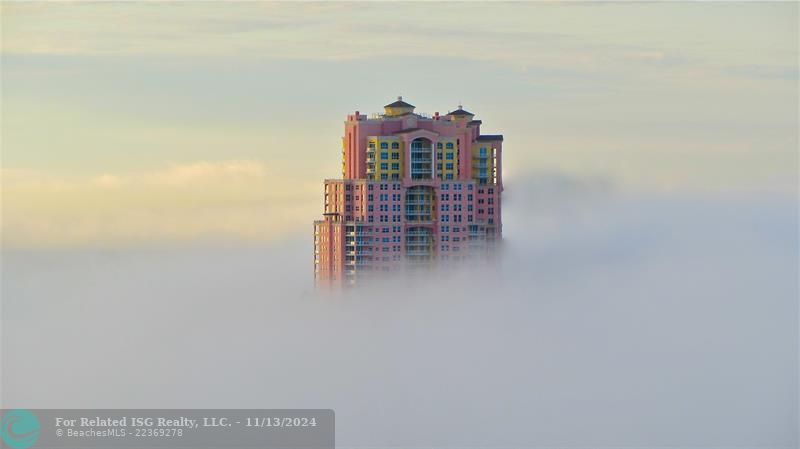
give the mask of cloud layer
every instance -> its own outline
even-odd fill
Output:
[[[334,296],[313,291],[308,238],[246,248],[205,248],[110,251],[6,251],[3,261],[3,405],[33,407],[235,408],[332,407],[337,413],[337,445],[343,447],[737,447],[784,448],[797,446],[798,308],[797,203],[773,198],[732,199],[629,198],[596,194],[597,188],[563,179],[533,181],[537,191],[552,192],[535,202],[508,200],[506,248],[498,264],[428,277],[392,279]]]
[[[104,174],[96,176],[64,178],[42,173],[7,170],[3,171],[3,238],[5,247],[53,248],[57,247],[157,245],[203,241],[264,242],[278,239],[295,230],[302,223],[308,224],[318,208],[316,190],[301,184],[286,188],[293,181],[290,176],[254,161],[235,161],[209,162],[204,161],[186,165],[176,165],[160,170],[120,175]]]

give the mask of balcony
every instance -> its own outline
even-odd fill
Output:
[[[406,251],[406,255],[409,256],[430,256],[431,252],[428,250],[424,250],[412,249],[414,250],[407,249]]]

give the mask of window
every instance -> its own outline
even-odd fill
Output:
[[[399,152],[392,152],[391,156],[392,160],[399,160]]]
[[[437,170],[442,170],[443,166],[442,163],[437,163]]]
[[[445,179],[448,180],[453,180],[454,178],[453,179],[453,175],[452,173],[448,173],[445,175]]]
[[[388,160],[388,152],[381,152],[380,158],[382,159],[380,160]]]
[[[388,149],[388,143],[386,142],[381,142],[380,144],[380,148],[383,149]]]
[[[392,166],[392,170],[399,170],[399,163],[392,163],[391,168]]]
[[[388,163],[381,163],[380,166],[381,170],[388,170]]]
[[[386,173],[381,173],[380,179],[383,180],[387,180],[388,178],[388,174]]]
[[[443,148],[443,144],[440,142],[438,142],[436,147],[437,149],[441,149]],[[439,153],[439,157],[441,154],[442,153]]]
[[[446,165],[446,169],[449,170],[453,170],[453,163],[447,163]]]
[[[394,149],[399,149],[399,143],[397,142],[392,142],[391,144],[391,148]]]
[[[399,174],[397,173],[392,173],[391,175],[391,179],[394,180],[399,180]]]
[[[479,151],[479,155],[482,157],[486,157],[487,153],[487,149],[485,147],[481,147]]]
[[[446,145],[446,149],[453,149],[454,147],[454,146],[452,142],[448,142]]]
[[[443,157],[443,153],[441,152],[437,152],[436,158],[439,160],[441,160]]]
[[[454,158],[454,153],[450,152],[446,153],[446,159],[449,160],[453,160]]]

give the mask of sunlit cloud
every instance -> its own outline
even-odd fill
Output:
[[[201,239],[256,243],[273,241],[293,232],[311,216],[318,207],[315,186],[293,185],[287,176],[255,161],[199,162],[130,174],[107,173],[91,176],[65,177],[39,172],[3,169],[3,247],[57,247],[109,245],[125,245],[145,242],[190,241]]]

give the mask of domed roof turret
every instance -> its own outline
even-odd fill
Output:
[[[396,101],[392,103],[388,104],[384,106],[385,114],[387,116],[398,116],[403,115],[409,113],[413,113],[415,106],[403,101],[402,96],[398,96]]]

